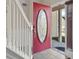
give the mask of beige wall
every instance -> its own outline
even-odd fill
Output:
[[[31,21],[32,19],[32,8],[33,10],[32,5],[32,0],[20,0],[20,2],[23,8],[26,15],[30,22],[33,22]],[[22,5],[22,3],[26,3],[28,5],[24,6]]]

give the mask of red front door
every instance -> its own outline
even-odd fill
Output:
[[[33,6],[33,53],[36,53],[42,51],[51,47],[50,34],[50,29],[51,25],[50,27],[51,23],[51,10],[50,6],[47,6],[42,4],[36,3],[34,1]]]

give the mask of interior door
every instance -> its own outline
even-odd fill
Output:
[[[36,3],[34,1],[33,6],[33,53],[36,53],[42,51],[51,47],[50,33],[50,29],[51,25],[50,27],[51,21],[51,10],[50,6],[47,6],[42,4]]]

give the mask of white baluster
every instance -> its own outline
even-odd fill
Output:
[[[21,55],[23,55],[22,52],[22,14],[21,17]]]
[[[25,46],[26,44],[25,49],[25,50],[26,55],[28,51],[26,50],[28,49],[27,45],[28,41],[27,36],[28,38],[27,33],[27,24],[25,22]]]
[[[29,27],[29,56],[31,59],[31,29]]]
[[[23,17],[23,54],[25,54],[25,32],[24,34],[25,30],[25,19]]]
[[[29,26],[27,24],[27,34],[28,38],[27,36],[28,44],[27,43],[28,47],[27,45],[28,52],[28,56],[29,54]]]
[[[23,52],[22,54],[23,50],[23,17],[22,15],[21,22],[21,53],[23,57]]]
[[[20,16],[20,49],[19,47],[20,51],[20,56],[21,54],[21,13]]]
[[[9,20],[9,0],[7,0],[6,3],[6,15],[7,13],[6,18],[6,33],[7,45],[6,45],[8,48],[9,44],[9,24],[8,26]]]
[[[14,37],[13,42],[13,48],[15,52],[15,3],[14,1],[14,5],[13,12],[14,10],[13,14],[14,12],[13,19],[13,39]]]
[[[22,17],[21,20],[21,54],[23,57],[23,52],[22,54],[23,48],[23,41],[22,43],[23,39],[23,34],[22,30],[23,32],[22,23],[23,16],[20,17]]]
[[[24,58],[25,56],[25,19],[24,21]]]
[[[28,28],[28,33],[29,33],[28,37],[29,41],[28,46],[29,44],[29,57],[30,55],[30,36],[31,38],[30,32],[30,28]]]
[[[18,40],[19,42],[18,35],[18,7],[17,9],[17,31],[16,29],[17,35],[17,39],[16,37],[17,41],[17,45],[16,43],[17,47],[17,53],[18,51]]]
[[[26,23],[24,21],[25,26],[24,24],[24,30],[25,28],[24,32],[25,40],[25,46],[24,44],[25,48],[25,53],[24,51],[25,55],[24,57],[26,57]]]
[[[24,50],[23,52],[24,46],[24,25],[23,27],[24,23],[24,19],[22,15],[22,56],[24,56]]]
[[[15,52],[17,52],[17,6],[15,6]],[[15,3],[15,5],[16,5],[16,4]]]
[[[13,38],[14,30],[13,32],[14,26],[13,28],[14,21],[13,23],[14,17],[13,19],[14,14],[13,16],[14,12],[14,9],[13,11],[14,5],[13,0],[11,2],[11,27],[12,37],[11,35],[12,40],[11,38],[12,49],[13,51],[13,44],[14,36]]]
[[[11,48],[11,0],[9,0],[10,8],[10,15],[9,13],[10,19],[10,34],[9,37],[10,35],[9,46],[10,50]]]
[[[18,49],[20,55],[20,12],[18,8]]]
[[[25,29],[26,31],[25,26],[26,24],[24,19],[24,55],[25,53],[26,45],[26,41],[25,43],[26,39],[25,32],[26,32]],[[24,56],[25,58],[25,55]]]

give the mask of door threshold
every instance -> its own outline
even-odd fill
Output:
[[[64,52],[58,49],[54,48],[51,48],[55,51],[56,51],[61,54],[65,55],[65,50]]]

